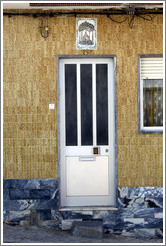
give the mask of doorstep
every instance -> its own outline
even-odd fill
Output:
[[[98,210],[102,211],[113,210],[118,210],[118,208],[116,207],[112,207],[108,206],[108,207],[105,206],[101,207],[101,206],[99,207],[95,206],[97,207],[93,206],[83,207],[79,206],[81,207],[67,207],[59,208],[59,211],[89,211]]]

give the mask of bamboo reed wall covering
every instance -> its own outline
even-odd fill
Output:
[[[49,29],[49,35],[46,39],[41,37],[40,32],[41,18],[36,18],[21,16],[13,16],[10,18],[4,15],[3,28],[3,94],[4,102],[3,106],[4,128],[4,170],[3,174],[5,179],[39,178],[58,178],[58,153],[57,146],[58,142],[57,123],[57,65],[56,61],[57,55],[83,55],[85,51],[76,49],[76,17],[71,17],[61,16],[54,18],[45,18],[44,25],[48,25]],[[133,28],[129,28],[129,23],[125,22],[120,24],[110,21],[106,16],[98,16],[92,15],[92,18],[97,18],[97,49],[88,51],[89,55],[116,55],[117,59],[117,133],[118,155],[118,186],[162,186],[163,162],[163,153],[162,146],[163,138],[162,134],[138,134],[138,54],[163,54],[163,30],[162,15],[153,16],[152,21],[146,21],[141,18],[136,18]],[[55,110],[49,110],[49,103],[55,104]],[[115,16],[117,20],[123,19],[123,16]],[[81,17],[86,19],[86,15]]]

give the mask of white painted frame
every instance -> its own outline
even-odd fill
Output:
[[[141,127],[141,131],[152,132],[150,133],[159,132],[163,131],[163,126],[153,127],[147,127],[146,125],[146,128],[143,124],[143,80],[140,80],[140,113]],[[162,78],[157,78],[160,79],[164,79]],[[155,80],[157,80],[156,77]],[[152,79],[151,77],[150,79]]]
[[[139,82],[138,89],[138,109],[139,129],[139,133],[147,134],[150,133],[154,134],[159,133],[163,133],[163,126],[153,127],[148,127],[143,125],[143,80],[145,79],[141,79],[141,73],[140,60],[143,56],[143,58],[156,57],[162,57],[162,55],[139,55],[138,58],[138,84]],[[162,79],[163,81],[163,76],[159,76],[157,77],[150,74],[149,75],[146,79],[151,79],[149,80],[156,79],[154,80]]]
[[[65,175],[64,165],[61,164],[65,162],[65,156],[63,152],[65,145],[60,139],[64,139],[65,133],[65,121],[63,117],[60,112],[63,107],[64,107],[65,103],[64,96],[62,92],[64,89],[64,85],[60,84],[60,72],[64,63],[64,60],[66,57],[68,62],[70,59],[70,63],[79,64],[78,59],[81,58],[80,63],[88,63],[92,64],[93,63],[91,59],[92,58],[96,60],[96,63],[108,63],[108,70],[109,75],[109,79],[113,73],[112,80],[108,85],[108,91],[112,90],[113,95],[111,100],[110,96],[108,97],[109,101],[108,103],[109,109],[108,107],[109,113],[114,116],[109,118],[109,126],[112,125],[112,131],[109,130],[109,142],[114,132],[115,135],[114,140],[111,147],[109,152],[110,160],[114,165],[110,167],[110,171],[114,173],[114,178],[111,182],[110,186],[113,187],[113,192],[111,195],[114,201],[109,207],[117,207],[117,148],[116,125],[116,65],[116,60],[115,56],[105,56],[107,57],[99,56],[59,56],[58,59],[58,68],[59,72],[58,77],[59,84],[58,89],[59,93],[58,98],[58,112],[59,132],[58,130],[59,142],[58,146],[59,152],[59,168],[60,190],[60,204],[59,204],[62,209],[63,205],[63,193],[65,193],[66,184],[64,179],[62,183],[62,180]],[[85,158],[92,155],[92,151],[89,151],[89,146],[81,146],[81,149],[77,148],[77,155],[73,148],[68,146],[66,149],[66,156],[77,156],[81,157],[85,150],[87,154]],[[96,104],[94,93],[95,93],[95,84],[92,80],[93,90],[93,117],[96,117],[94,113],[94,108]],[[105,151],[106,146],[101,146],[101,155],[108,155]],[[95,64],[93,64],[93,75],[92,77],[95,82]],[[110,70],[110,58],[113,63]],[[96,129],[96,125],[94,125],[93,130],[95,133]],[[95,145],[96,140],[94,136],[93,140]],[[80,123],[80,115],[78,115],[78,120]],[[79,101],[78,103],[77,107],[80,107]],[[79,94],[80,89],[78,86],[78,92]],[[81,143],[80,139],[77,143]],[[80,135],[80,129],[78,126],[79,130],[78,129]],[[64,74],[62,75],[64,81]],[[112,89],[110,87],[112,83]],[[63,182],[63,187],[61,186]],[[112,107],[109,106],[112,104]],[[92,135],[95,136],[95,134]],[[79,70],[79,65],[78,68]],[[77,75],[78,77],[78,72]]]

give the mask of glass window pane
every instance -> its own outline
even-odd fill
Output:
[[[76,64],[65,64],[65,110],[66,134],[66,146],[76,146],[77,144],[77,91],[76,76],[77,78],[76,71]]]
[[[81,74],[81,145],[93,145],[93,131],[92,126],[93,128],[92,115],[93,115],[92,112],[92,64],[81,64],[80,68]]]
[[[96,111],[97,117],[97,145],[108,145],[108,69],[107,64],[96,64],[96,101],[97,113]]]
[[[149,80],[147,79],[143,81],[143,104],[144,118],[143,116],[144,122],[144,126],[152,127],[155,126],[163,126],[163,80]]]

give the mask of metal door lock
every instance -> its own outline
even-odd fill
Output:
[[[109,152],[108,148],[107,150],[106,148],[105,152]]]
[[[100,154],[100,148],[98,147],[94,147],[93,150],[93,154],[97,155]]]

